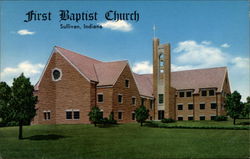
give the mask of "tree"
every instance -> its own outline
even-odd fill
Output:
[[[18,122],[19,126],[19,137],[17,138],[22,139],[23,137],[22,133],[23,129],[22,128],[25,121],[29,121],[29,122],[33,119],[36,114],[35,104],[37,103],[37,97],[33,95],[34,89],[34,88],[31,84],[29,78],[26,78],[22,73],[18,78],[14,78],[13,86],[12,87],[12,94],[10,103],[10,107],[9,107],[11,111],[10,115],[12,120]]]
[[[240,114],[241,116],[243,111],[244,105],[241,101],[241,97],[240,93],[239,93],[236,91],[235,90],[232,94],[228,95],[227,96],[225,102],[225,107],[227,111],[227,114],[234,120],[233,123],[235,126],[236,119],[239,118]]]
[[[100,122],[102,118],[102,114],[100,109],[99,108],[95,106],[95,107],[92,108],[88,115],[89,116],[89,120],[96,126],[96,124]]]
[[[0,118],[1,118],[3,123],[8,123],[6,122],[10,121],[10,108],[9,108],[11,97],[11,88],[4,82],[0,82]]]
[[[248,102],[244,103],[243,115],[244,117],[248,117],[249,119],[250,109],[250,96],[247,97],[247,101]]]
[[[149,114],[149,110],[147,110],[145,106],[141,106],[135,110],[136,121],[139,123],[141,123],[141,127],[147,118],[148,120]]]

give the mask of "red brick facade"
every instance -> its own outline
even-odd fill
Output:
[[[37,114],[32,123],[35,124],[69,124],[90,123],[88,114],[93,106],[98,106],[103,112],[103,117],[107,117],[114,112],[114,118],[120,123],[136,122],[132,115],[137,107],[143,104],[149,111],[150,115],[149,120],[158,120],[158,114],[157,103],[159,102],[157,98],[158,94],[153,93],[153,86],[156,87],[156,83],[153,84],[153,75],[139,75],[132,72],[129,65],[126,61],[111,63],[112,67],[104,73],[110,74],[114,77],[114,81],[110,82],[106,80],[113,77],[106,77],[102,82],[99,78],[104,76],[102,71],[95,69],[104,69],[99,65],[107,67],[107,64],[63,49],[56,46],[53,52],[36,87],[35,95],[38,95]],[[224,77],[220,91],[216,88],[200,88],[200,92],[195,92],[191,89],[179,89],[172,86],[171,81],[165,80],[170,83],[167,88],[168,98],[164,99],[169,103],[168,111],[165,117],[171,117],[176,119],[189,120],[191,116],[195,120],[200,120],[202,116],[205,116],[205,120],[210,120],[212,116],[221,115],[225,115],[224,102],[225,94],[230,93],[230,87],[227,72]],[[61,73],[59,79],[54,79],[54,69]],[[201,96],[201,90],[207,90],[207,96]],[[186,98],[186,91],[192,91],[191,96]],[[185,92],[185,97],[179,97],[179,92]],[[214,95],[209,95],[210,89],[214,89]],[[205,104],[205,109],[200,109],[200,104]],[[216,107],[211,108],[211,103],[216,103]],[[189,109],[189,104],[193,104],[192,109]],[[181,104],[183,109],[178,108]],[[90,76],[94,72],[97,74]],[[87,61],[89,64],[85,65]],[[112,70],[114,65],[114,70]]]

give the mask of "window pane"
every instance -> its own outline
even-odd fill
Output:
[[[48,119],[47,118],[47,114],[48,113],[44,112],[44,120]]]
[[[185,93],[183,92],[179,92],[179,97],[184,97]]]
[[[136,98],[134,97],[132,97],[132,104],[135,105],[136,103]]]
[[[72,119],[72,112],[66,112],[66,119]]]
[[[178,105],[178,110],[183,110],[183,105]]]
[[[205,104],[200,104],[200,109],[205,109]]]
[[[162,104],[164,102],[164,98],[163,94],[159,94],[159,104]]]
[[[158,119],[160,120],[164,118],[164,110],[159,110],[158,113]]]
[[[205,90],[202,91],[202,96],[207,96],[207,91]]]
[[[211,109],[216,109],[217,105],[216,103],[211,103]]]
[[[189,110],[193,110],[193,104],[188,104],[188,108]]]
[[[80,119],[80,112],[78,111],[74,111],[74,119]]]
[[[125,87],[128,88],[129,86],[129,80],[125,80]]]
[[[121,103],[122,103],[122,95],[118,95],[118,102]]]
[[[118,119],[121,120],[122,118],[122,112],[118,112]]]
[[[193,117],[188,117],[188,120],[193,120]]]
[[[49,121],[50,117],[50,112],[47,112],[47,118]]]
[[[183,117],[178,117],[178,121],[182,121],[183,119]]]
[[[209,96],[214,96],[215,94],[214,90],[209,90]]]
[[[190,92],[186,92],[186,97],[191,97],[192,96],[192,92],[188,91]]]
[[[200,116],[200,120],[205,120],[205,116]]]
[[[135,120],[135,113],[132,113],[132,120]]]
[[[103,94],[98,94],[98,102],[103,102]]]
[[[144,106],[144,103],[145,99],[143,98],[141,98],[141,105]]]
[[[215,120],[216,116],[211,116],[211,120]]]

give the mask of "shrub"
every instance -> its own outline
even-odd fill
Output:
[[[215,119],[215,121],[227,121],[227,116],[216,116]]]
[[[163,123],[171,123],[175,122],[175,120],[171,118],[165,118],[160,121]]]

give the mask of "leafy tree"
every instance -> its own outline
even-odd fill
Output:
[[[141,106],[135,110],[136,121],[139,123],[141,123],[141,127],[147,118],[148,120],[149,114],[149,110],[147,110],[145,106]]]
[[[0,82],[0,118],[1,118],[3,123],[8,123],[6,122],[10,121],[10,113],[9,110],[10,112],[9,104],[10,106],[11,94],[11,88],[4,82]]]
[[[244,117],[248,117],[249,119],[250,109],[250,96],[247,97],[247,101],[248,102],[244,103],[243,115]]]
[[[234,123],[235,126],[236,119],[239,118],[240,114],[241,116],[243,111],[244,105],[241,101],[241,96],[239,92],[235,91],[233,93],[227,96],[225,101],[225,105],[227,112],[227,113],[230,117],[234,119],[233,123]]]
[[[89,116],[89,120],[93,123],[94,123],[95,127],[96,125],[96,124],[100,122],[102,118],[102,114],[100,109],[99,108],[95,106],[95,107],[92,108],[88,115]]]
[[[22,133],[23,129],[23,123],[24,125],[25,121],[29,121],[29,122],[33,119],[36,114],[35,104],[37,103],[37,96],[34,96],[33,91],[34,93],[34,88],[31,84],[29,78],[26,78],[22,73],[18,78],[14,78],[13,86],[12,87],[12,95],[10,103],[10,112],[11,120],[14,121],[18,122],[19,126],[19,137],[17,138],[22,139],[23,137]]]

